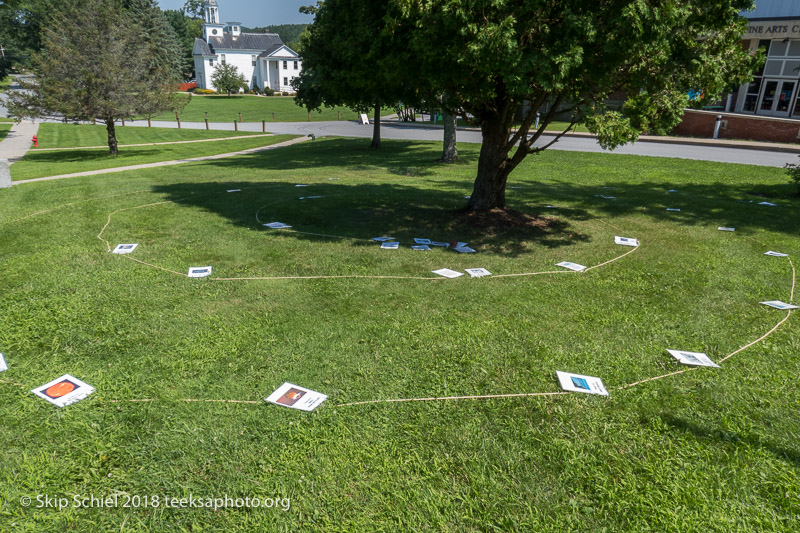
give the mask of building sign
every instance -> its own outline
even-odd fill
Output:
[[[758,21],[750,22],[744,37],[746,39],[770,39],[787,38],[791,37],[800,38],[800,20],[783,20],[779,21]]]

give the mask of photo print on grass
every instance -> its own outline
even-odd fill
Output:
[[[634,238],[623,237],[619,236],[615,236],[615,244],[619,245],[635,247],[639,246],[639,241]]]
[[[780,310],[789,310],[796,309],[800,308],[800,306],[795,305],[787,303],[780,301],[764,301],[760,304],[766,305]]]
[[[382,242],[381,244],[381,248],[384,249],[398,249],[400,243],[396,241],[392,241],[394,242]]]
[[[327,395],[308,389],[286,382],[265,399],[267,402],[294,409],[305,411],[312,411],[327,399]]]
[[[0,354],[0,372],[5,371],[9,368],[8,367],[4,358],[4,356],[1,352]]]
[[[120,244],[115,247],[113,251],[114,254],[126,254],[130,253],[134,251],[138,245],[138,243],[132,243],[128,244]]]
[[[463,273],[445,268],[440,269],[432,271],[434,273],[447,278],[456,278],[464,275]]]
[[[559,371],[557,371],[557,375],[561,388],[567,391],[608,396],[609,394],[602,382],[601,378],[575,374]]]
[[[31,391],[31,392],[58,407],[63,407],[83,399],[90,395],[95,390],[90,385],[68,374],[66,374]]]
[[[701,353],[669,349],[667,351],[676,359],[682,363],[691,366],[702,366],[720,368],[720,366],[713,362],[705,353]]]
[[[777,252],[775,251],[769,251],[764,254],[764,255],[776,257],[787,257],[790,255],[789,254]]]
[[[586,269],[587,267],[576,263],[570,262],[565,262],[560,262],[555,265],[558,266],[571,270],[575,271],[580,272]]]
[[[191,278],[202,278],[211,275],[212,271],[212,266],[206,266],[204,267],[190,267],[187,275]]]
[[[472,277],[483,277],[492,275],[492,273],[485,268],[469,268],[464,270]]]
[[[275,221],[277,222],[266,223],[262,225],[264,226],[273,229],[283,229],[290,228],[293,226],[280,222]]]

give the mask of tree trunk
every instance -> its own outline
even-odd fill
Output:
[[[482,144],[478,164],[478,170],[473,189],[467,208],[474,211],[498,208],[502,209],[506,207],[505,190],[508,176],[515,166],[509,158],[506,148],[510,135],[510,128],[502,124],[498,117],[493,120],[484,120],[481,125],[482,135]]]
[[[372,141],[370,147],[375,149],[380,148],[381,143],[380,132],[380,122],[381,118],[380,114],[381,106],[376,104],[375,108],[375,112],[373,124],[373,136]]]
[[[443,140],[443,151],[439,162],[446,163],[452,163],[458,159],[458,156],[456,144],[456,136],[457,116],[448,114],[443,112],[444,137]]]
[[[118,156],[118,145],[115,133],[115,126],[113,117],[110,116],[105,119],[107,131],[109,154],[114,156]]]

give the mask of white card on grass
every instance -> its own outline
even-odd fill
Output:
[[[225,192],[231,193],[236,192],[241,192],[242,189],[230,189]]]
[[[460,246],[453,249],[458,252],[461,253],[474,253],[477,251],[467,246]]]
[[[270,223],[266,223],[262,225],[264,226],[273,229],[283,229],[290,228],[293,226],[280,222],[272,222]]]
[[[712,361],[705,353],[701,353],[668,349],[667,351],[680,362],[692,366],[703,366],[721,368],[717,364]]]
[[[790,254],[776,252],[774,251],[769,251],[764,254],[765,255],[777,257],[788,257],[789,255]]]
[[[466,199],[470,199],[472,197],[469,195],[463,197]]]
[[[605,199],[614,199],[617,197],[613,196],[597,195],[594,196],[597,197]]]
[[[314,196],[299,197],[298,199],[300,200],[309,199],[315,199],[322,198],[325,196],[318,195],[316,195]]]
[[[626,246],[636,247],[640,245],[637,239],[618,236],[615,236],[615,244]]]
[[[371,239],[374,241],[383,242],[387,241],[391,241],[395,238],[393,237],[388,237],[384,236],[382,237],[378,237]]]
[[[0,372],[7,370],[8,368],[3,355],[4,354],[0,353]]]
[[[138,243],[132,243],[128,244],[121,244],[117,245],[113,251],[113,253],[118,254],[127,254],[133,252],[138,245]]]
[[[674,189],[669,189],[671,190],[666,191],[672,193],[677,192],[678,192],[678,191]]]
[[[485,268],[469,268],[464,270],[472,277],[480,277],[489,276],[493,274]]]
[[[556,266],[560,266],[574,271],[582,271],[586,269],[587,267],[576,263],[570,262],[561,262],[556,264]]]
[[[308,389],[287,382],[282,385],[269,396],[266,401],[274,404],[304,411],[312,411],[327,399],[327,395]]]
[[[579,392],[591,394],[595,394],[608,396],[608,393],[602,382],[601,378],[574,374],[565,372],[557,371],[557,376],[563,390],[575,392]]]
[[[66,374],[31,391],[31,392],[38,396],[59,407],[63,407],[85,398],[93,392],[94,388],[82,381],[68,374]]]
[[[431,244],[431,240],[430,239],[418,238],[414,238],[414,242],[417,244],[424,244],[429,245]]]
[[[545,206],[546,208],[553,209],[558,209],[558,207],[556,206],[550,205]]]
[[[190,267],[188,273],[188,277],[193,278],[200,278],[209,276],[212,272],[212,266],[206,266],[204,267]]]
[[[777,204],[765,201],[762,201],[761,203],[760,201],[758,205],[771,206],[777,206]]]
[[[679,208],[666,208],[667,211],[675,212],[679,212],[682,210]]]
[[[328,178],[328,180],[338,180],[341,178]]]
[[[800,309],[800,306],[795,305],[787,303],[780,301],[765,301],[759,303],[781,310]]]
[[[434,273],[447,278],[455,278],[459,277],[463,275],[463,273],[449,269],[445,268],[441,269],[432,271]]]
[[[430,244],[433,246],[444,247],[449,247],[449,243],[445,242],[436,241],[432,241]]]
[[[731,232],[735,231],[735,228],[729,227],[718,227],[717,229],[720,231],[727,231]]]
[[[306,187],[310,185],[304,184],[296,184],[295,187]]]
[[[382,242],[381,247],[383,249],[398,249],[399,247],[399,242],[394,241],[396,242]]]
[[[410,247],[414,250],[417,250],[428,251],[432,249],[427,245],[413,245]]]

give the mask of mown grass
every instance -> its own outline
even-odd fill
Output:
[[[370,151],[363,140],[327,139],[235,159],[98,177],[17,186],[0,194],[0,288],[0,347],[10,366],[0,377],[0,529],[27,531],[82,529],[108,531],[794,531],[800,515],[800,435],[796,315],[765,341],[725,362],[722,369],[699,369],[622,391],[618,386],[679,369],[666,348],[706,351],[715,361],[760,336],[786,315],[758,304],[763,299],[789,299],[792,275],[788,260],[763,256],[767,249],[798,254],[798,202],[780,169],[627,156],[550,151],[525,162],[510,179],[509,204],[522,212],[556,218],[549,231],[473,228],[457,210],[471,191],[478,147],[460,144],[458,165],[436,165],[440,144],[385,141],[381,151]],[[191,280],[112,255],[96,236],[113,211],[164,201],[169,203],[117,212],[103,235],[110,243],[139,242],[134,258],[183,273],[190,266],[214,265],[214,277],[327,274],[426,275],[434,268],[485,267],[496,274],[549,270],[560,260],[594,265],[628,251],[612,244],[615,233],[641,239],[641,249],[616,262],[585,274],[431,281],[368,279],[240,281]],[[39,493],[57,497],[125,495],[292,498],[289,512],[271,509],[36,509]],[[557,391],[556,369],[600,376],[612,392],[608,399],[583,395],[340,406],[352,400]],[[302,413],[270,405],[188,402],[180,399],[261,400],[285,380],[324,392],[330,397],[315,413]],[[89,399],[57,410],[27,391],[68,371],[98,388]],[[468,240],[480,253],[388,251],[365,239],[381,235]],[[348,236],[344,239],[262,229],[261,221],[281,220],[302,231]],[[716,231],[718,225],[737,226],[735,234]],[[765,197],[780,207],[756,206]]]
[[[104,149],[78,149],[66,151],[29,151],[24,158],[14,164],[11,168],[12,181],[18,181],[28,179],[104,169],[220,154],[279,143],[295,137],[290,135],[278,135],[267,137],[255,137],[251,139],[234,139],[203,143],[179,144],[120,148],[118,156],[112,156]]]
[[[0,140],[1,140],[7,136],[10,131],[12,124],[6,123],[0,123]]]
[[[39,149],[106,146],[108,141],[107,131],[104,125],[88,125],[41,123],[37,134],[39,145]],[[151,128],[135,126],[122,126],[117,124],[115,131],[118,145],[153,143],[176,142],[180,141],[225,138],[241,136],[255,135],[258,133],[164,128]]]
[[[241,112],[243,122],[296,122],[309,120],[309,112],[304,108],[296,105],[293,97],[264,97],[253,95],[226,96],[222,95],[192,95],[191,99],[178,115],[182,121],[203,122],[208,112],[209,122],[229,122],[238,121]],[[357,120],[359,115],[346,107],[323,108],[320,112],[310,112],[310,121]],[[175,113],[165,113],[157,116],[153,116],[151,120],[175,120]],[[394,110],[386,109],[384,114],[391,114]]]

